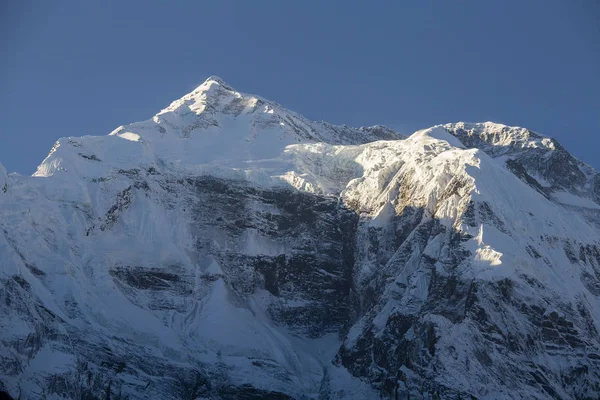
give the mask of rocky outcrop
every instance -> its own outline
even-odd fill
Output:
[[[585,196],[587,192],[586,185],[591,181],[593,186],[593,169],[574,157],[559,143],[554,139],[545,137],[524,128],[510,127],[489,122],[477,124],[470,124],[460,123],[443,125],[447,130],[461,140],[466,147],[481,149],[493,157],[504,156],[508,158],[509,167],[518,169],[528,174],[527,181],[536,188],[542,186],[548,191],[559,191],[563,190]]]

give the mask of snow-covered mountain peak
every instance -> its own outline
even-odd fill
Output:
[[[190,96],[191,95],[204,93],[214,91],[222,91],[237,92],[232,86],[227,83],[220,77],[215,75],[211,75],[200,85],[191,92],[184,97]]]
[[[251,95],[242,95],[230,86],[222,79],[216,76],[211,76],[193,91],[174,101],[166,108],[156,115],[172,112],[191,110],[198,114],[202,112],[208,107],[218,109],[220,104],[222,105],[238,99],[246,98],[251,101],[258,99]]]
[[[469,142],[480,141],[487,145],[502,148],[522,149],[533,148],[541,148],[551,150],[556,148],[555,140],[533,132],[525,128],[505,125],[488,121],[480,123],[471,123],[461,122],[445,124],[443,127],[456,136],[464,139]]]
[[[204,85],[211,83],[217,84],[225,87],[229,87],[229,86],[221,77],[214,75],[212,75],[208,77],[203,84]]]
[[[9,175],[0,167],[0,222],[0,327],[0,360],[0,388],[19,398],[81,398],[85,392],[102,399],[118,394],[132,398],[238,398],[367,399],[384,398],[595,399],[600,391],[600,233],[600,176],[552,140],[525,129],[487,122],[444,124],[421,130],[406,138],[383,126],[356,128],[312,121],[262,97],[240,93],[215,76],[148,120],[123,126],[106,136],[60,138],[35,174],[43,179]]]
[[[121,126],[105,137],[91,137],[60,139],[46,159],[38,169],[35,176],[48,176],[60,171],[76,171],[87,176],[106,175],[106,168],[134,168],[139,165],[168,166],[182,170],[204,168],[209,164],[214,172],[215,165],[228,170],[246,170],[250,161],[255,168],[257,163],[277,158],[289,144],[321,142],[331,144],[357,145],[378,140],[393,140],[403,138],[391,129],[380,126],[356,128],[312,121],[274,102],[255,95],[247,94],[235,90],[220,78],[212,76],[191,92],[176,100],[149,120]]]
[[[190,94],[206,92],[213,90],[218,90],[220,89],[234,92],[237,91],[228,84],[221,78],[215,75],[211,75],[200,85],[191,92]]]
[[[590,166],[572,156],[558,141],[521,127],[508,126],[491,122],[477,123],[458,122],[442,125],[446,130],[457,138],[468,148],[477,148],[484,151],[493,158],[501,157],[505,159],[507,167],[520,177],[538,190],[548,195],[555,192],[565,192],[600,202],[600,191],[597,184],[600,180],[597,172]]]

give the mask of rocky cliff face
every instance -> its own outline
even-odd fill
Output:
[[[266,99],[238,92],[213,76],[201,86],[147,121],[120,127],[109,136],[60,139],[32,178],[4,174],[0,203],[0,332],[0,390],[20,398],[325,399],[355,398],[440,399],[479,398],[594,399],[600,391],[600,251],[598,174],[553,140],[523,129],[493,124],[450,124],[419,131],[406,139],[382,126],[358,129],[313,122]]]

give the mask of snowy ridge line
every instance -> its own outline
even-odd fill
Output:
[[[404,138],[384,127],[352,128],[311,121],[263,98],[238,92],[214,76],[195,90],[166,107],[152,119],[118,128],[109,135],[60,138],[32,178],[9,174],[0,168],[0,327],[0,357],[0,388],[14,397],[60,399],[88,397],[183,398],[374,399],[378,398],[587,399],[600,393],[600,215],[598,174],[571,156],[557,142],[520,128],[490,123],[437,125]]]

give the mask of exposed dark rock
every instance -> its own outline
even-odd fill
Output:
[[[117,196],[114,205],[109,208],[105,215],[104,220],[100,228],[103,231],[109,228],[115,224],[120,214],[130,205],[133,200],[133,193],[132,188],[130,185],[129,187],[120,192]]]
[[[81,153],[78,154],[83,158],[94,161],[101,161],[96,155],[92,154],[93,155],[88,155]]]
[[[252,293],[260,286],[284,301],[275,303],[268,309],[275,321],[306,331],[312,336],[319,336],[343,326],[356,306],[353,293],[354,241],[359,216],[340,205],[337,200],[286,189],[263,189],[240,182],[227,181],[211,177],[200,177],[186,180],[195,197],[189,207],[193,210],[195,229],[200,232],[217,229],[226,232],[229,240],[251,234],[261,240],[266,240],[275,247],[289,249],[274,256],[258,255],[245,255],[215,248],[210,237],[197,237],[197,247],[200,254],[214,256],[222,267],[232,286],[243,293]],[[294,306],[285,306],[290,301]],[[261,278],[256,280],[257,272]]]

